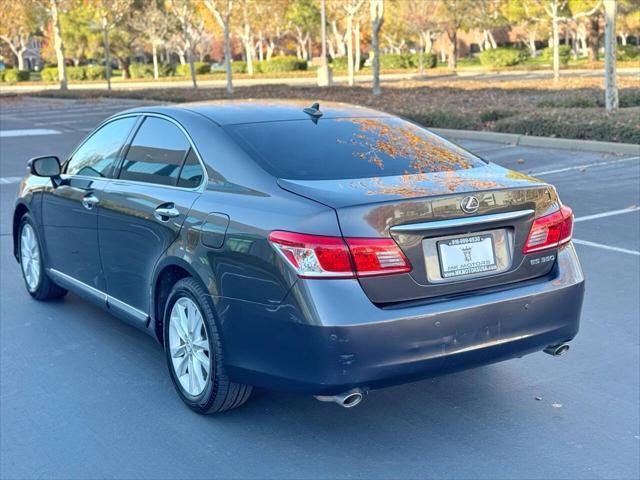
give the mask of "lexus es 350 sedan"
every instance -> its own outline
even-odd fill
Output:
[[[560,355],[578,331],[585,280],[571,240],[573,216],[548,183],[494,165],[408,121],[381,112],[343,104],[306,104],[277,101],[238,101],[133,109],[107,119],[62,163],[55,156],[32,159],[18,195],[13,221],[14,249],[29,294],[39,301],[61,298],[70,290],[148,332],[164,346],[169,373],[182,400],[198,413],[220,412],[244,404],[255,386],[309,394],[352,408],[370,390],[499,361],[539,351]]]

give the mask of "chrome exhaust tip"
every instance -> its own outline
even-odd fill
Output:
[[[564,344],[560,344],[546,347],[543,351],[548,354],[554,356],[560,356],[564,354],[568,351],[570,347],[569,344],[563,343]]]
[[[336,403],[344,408],[352,408],[358,405],[363,400],[364,394],[363,390],[357,389],[353,389],[346,392],[333,396],[314,396],[317,400],[325,402],[334,402]]]

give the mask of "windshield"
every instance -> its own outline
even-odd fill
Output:
[[[284,121],[231,125],[225,128],[238,143],[269,173],[279,178],[298,180],[321,180],[378,177],[461,170],[486,165],[479,158],[420,127],[402,119],[391,117],[377,118],[348,118],[332,119]]]

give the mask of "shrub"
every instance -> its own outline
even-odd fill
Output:
[[[58,80],[58,71],[57,67],[45,67],[41,72],[41,77],[42,81],[49,82],[53,82]]]
[[[274,57],[267,61],[254,62],[255,71],[266,73],[284,72],[306,70],[307,68],[307,62],[292,56],[285,56],[281,57]]]
[[[242,61],[234,61],[231,63],[231,67],[232,73],[246,73],[246,62]]]
[[[426,127],[461,129],[472,129],[477,124],[476,119],[468,115],[462,115],[449,112],[435,111],[419,114],[407,115],[414,121]]]
[[[175,66],[170,64],[160,63],[158,66],[158,70],[160,78],[161,77],[166,77],[175,75],[176,70]]]
[[[330,64],[333,70],[342,71],[347,71],[348,69],[347,56],[342,56],[344,57],[337,57],[332,59]],[[361,57],[361,67],[364,66],[365,59]]]
[[[405,69],[412,68],[412,62],[410,54],[381,54],[380,57],[380,69]]]
[[[562,108],[589,108],[598,106],[598,100],[592,97],[578,96],[577,95],[554,99],[552,98],[543,100],[537,103],[537,107]]]
[[[5,80],[5,70],[0,70],[0,82],[4,82]]]
[[[211,67],[209,63],[203,62],[194,62],[194,68],[196,75],[206,74],[210,73]],[[176,75],[181,76],[189,76],[191,75],[190,71],[190,67],[189,63],[185,63],[177,66],[176,69]]]
[[[86,68],[81,66],[76,67],[68,67],[65,69],[66,73],[68,79],[76,81],[76,80],[81,81],[86,79]],[[57,67],[56,70],[56,75],[55,80],[57,80]]]
[[[507,118],[514,115],[516,113],[510,110],[494,109],[483,111],[480,115],[480,120],[484,123],[491,122],[495,122],[504,118]]]
[[[30,71],[26,70],[18,70],[14,68],[14,69],[5,70],[5,81],[8,83],[13,83],[27,81],[30,79]]]
[[[153,65],[140,63],[134,63],[129,66],[129,71],[132,78],[153,78]]]
[[[106,78],[106,68],[103,66],[90,66],[85,68],[86,80],[97,80]]]
[[[621,61],[628,61],[638,59],[640,59],[640,46],[628,45],[621,45],[617,47],[617,59]]]
[[[413,68],[419,68],[420,62],[420,58],[422,55],[422,59],[424,68],[435,68],[437,65],[437,56],[432,53],[415,53],[410,55],[410,60],[409,58],[410,63]]]
[[[559,53],[560,61],[561,65],[567,65],[570,59],[572,54],[571,47],[567,45],[559,45]],[[552,62],[553,60],[553,48],[548,47],[542,50],[542,57],[545,61]]]
[[[516,65],[521,63],[528,58],[528,51],[523,49],[509,48],[496,48],[483,51],[479,54],[480,63],[485,66],[502,67],[506,67]]]

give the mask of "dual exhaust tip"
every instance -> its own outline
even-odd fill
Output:
[[[314,396],[317,400],[325,402],[334,402],[343,407],[344,408],[352,408],[360,404],[364,397],[365,392],[363,390],[356,388],[334,396]],[[565,343],[561,344],[546,347],[543,351],[548,354],[554,356],[561,356],[568,352],[570,346]]]
[[[356,388],[340,394],[333,396],[314,396],[317,400],[325,402],[334,402],[343,407],[344,408],[352,408],[360,404],[364,397],[365,391]]]

